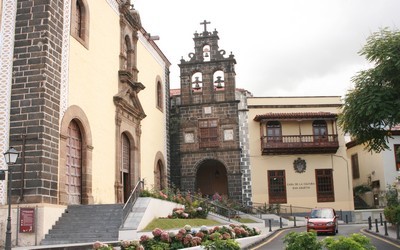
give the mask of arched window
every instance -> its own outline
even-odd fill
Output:
[[[157,108],[161,109],[162,111],[163,107],[163,96],[162,85],[160,81],[157,81]]]
[[[224,77],[224,72],[220,70],[218,70],[213,74],[213,78],[214,88],[216,90],[223,90],[225,86]]]
[[[156,182],[157,187],[159,190],[163,190],[165,188],[164,185],[164,175],[163,171],[164,168],[162,163],[160,159],[157,163],[157,171],[156,175],[157,181],[156,179],[157,184]]]
[[[205,62],[209,62],[211,58],[210,47],[209,45],[205,45],[203,48],[203,61]]]
[[[317,120],[313,122],[313,129],[314,141],[326,141],[328,138],[327,126],[326,121],[322,120]]]
[[[192,91],[197,92],[201,92],[202,90],[203,85],[202,78],[202,74],[201,72],[197,72],[193,74],[191,78],[192,86]]]
[[[87,48],[88,48],[89,29],[89,13],[88,6],[86,0],[73,0],[71,4],[72,5],[71,18],[71,35],[81,43]]]
[[[267,122],[267,139],[269,142],[274,141],[278,142],[282,141],[281,126],[280,122],[278,121],[271,121]]]
[[[74,31],[77,36],[82,39],[82,33],[83,35],[82,26],[82,5],[80,1],[76,1],[76,9],[74,21],[75,23],[75,31]]]

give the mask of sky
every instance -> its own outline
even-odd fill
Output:
[[[219,49],[225,50],[228,55],[232,52],[236,60],[236,87],[248,90],[255,96],[344,96],[354,86],[351,80],[359,71],[372,67],[359,52],[365,44],[368,37],[381,28],[388,27],[392,30],[400,29],[400,0],[249,0],[245,1],[231,0],[132,0],[135,9],[139,12],[143,28],[153,36],[161,37],[156,43],[172,64],[170,68],[170,88],[180,88],[179,67],[180,59],[189,60],[188,54],[194,51],[193,33],[202,32],[204,26],[200,24],[204,20],[212,22],[206,26],[208,31],[218,30],[219,39]]]

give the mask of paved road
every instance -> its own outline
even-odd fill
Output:
[[[371,242],[378,250],[382,249],[387,250],[396,250],[400,249],[400,244],[389,241],[385,239],[380,238],[374,235],[363,230],[366,226],[364,225],[355,224],[351,225],[339,225],[339,232],[337,235],[347,236],[353,233],[361,233],[369,238],[370,238]],[[285,235],[292,231],[299,232],[304,232],[306,227],[301,227],[299,228],[291,228],[282,230],[277,232],[263,242],[256,246],[250,249],[253,250],[262,250],[266,249],[271,250],[279,250],[284,249],[283,238]],[[319,235],[317,240],[321,240],[328,236],[323,235]]]

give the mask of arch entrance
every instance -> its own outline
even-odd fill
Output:
[[[216,160],[206,160],[199,166],[196,175],[196,191],[200,191],[204,195],[212,196],[213,194],[217,193],[221,195],[228,195],[228,189],[227,172],[225,166],[220,162]]]
[[[68,204],[81,204],[82,190],[82,182],[81,178],[82,174],[82,138],[80,129],[76,121],[72,120],[68,127],[68,137],[66,154],[67,158],[66,167],[65,174],[66,172],[66,182],[65,187],[68,198]]]

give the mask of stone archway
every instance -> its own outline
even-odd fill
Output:
[[[93,204],[92,187],[92,152],[93,148],[92,143],[92,137],[89,122],[85,113],[80,107],[73,105],[68,108],[65,113],[61,122],[60,133],[60,150],[59,173],[59,204],[68,205],[70,201],[67,189],[68,186],[66,176],[67,176],[66,169],[67,171],[68,152],[67,148],[72,134],[68,131],[72,122],[79,131],[80,137],[80,160],[81,168],[80,166],[81,175],[80,179],[81,185],[81,195],[80,199],[82,204]]]
[[[211,196],[217,193],[221,195],[228,195],[228,181],[226,167],[220,161],[214,160],[209,159],[202,162],[199,166],[197,170],[196,177],[196,191],[200,191],[204,195]]]

